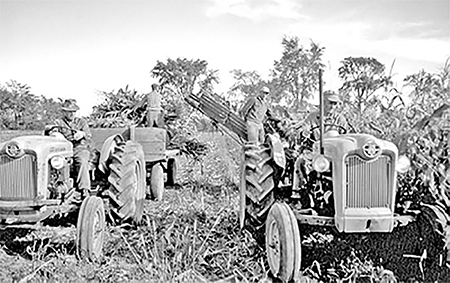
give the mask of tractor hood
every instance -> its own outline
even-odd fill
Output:
[[[51,155],[55,154],[66,155],[71,154],[73,150],[73,147],[71,143],[65,139],[55,137],[34,135],[35,136],[25,136],[17,137],[5,142],[0,143],[0,151],[4,151],[8,145],[13,144],[17,144],[19,148],[28,151],[32,151],[39,155],[42,154],[47,154]]]
[[[345,134],[332,137],[328,137],[324,138],[323,143],[324,151],[325,155],[333,158],[343,159],[347,155],[352,153],[361,155],[367,159],[373,159],[378,157],[382,152],[388,152],[397,154],[397,147],[391,142],[379,139],[371,135],[365,134]],[[319,150],[319,142],[315,142],[314,149]]]

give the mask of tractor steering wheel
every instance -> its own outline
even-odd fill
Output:
[[[346,134],[347,133],[347,129],[341,125],[340,125],[333,123],[324,123],[324,128],[327,127],[331,127],[329,128],[335,127],[340,128],[338,129],[343,131],[342,132],[342,134]],[[308,131],[312,132],[317,129],[320,128],[320,125],[318,125],[313,127]],[[338,131],[340,132],[341,132],[341,131]]]
[[[76,133],[77,131],[71,128],[63,126],[55,125],[56,124],[53,124],[49,125],[45,125],[44,131],[44,135],[46,136],[50,136],[53,132],[60,132],[61,129],[65,129],[69,130],[73,133]]]

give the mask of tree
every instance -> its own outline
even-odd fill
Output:
[[[232,106],[233,110],[237,111],[240,106],[238,102],[242,102],[248,96],[257,94],[263,85],[264,86],[268,84],[265,82],[257,71],[245,71],[245,72],[240,69],[233,69],[231,73],[235,82],[227,93],[228,97],[226,97]],[[267,99],[270,100],[270,97]]]
[[[30,130],[43,129],[44,125],[52,122],[56,117],[60,108],[60,104],[52,99],[48,99],[43,96],[38,96],[31,93],[31,87],[25,84],[22,84],[14,80],[12,80],[3,86],[0,85],[0,109],[3,109],[0,113],[0,129],[10,129],[14,130],[18,129],[23,130]]]
[[[173,121],[168,125],[172,132],[177,133],[184,131],[191,132],[195,130],[195,124],[193,120],[197,120],[205,119],[184,103],[184,96],[195,91],[213,91],[214,84],[219,82],[218,71],[209,69],[207,61],[198,59],[196,60],[181,58],[174,60],[169,58],[165,64],[159,60],[150,72],[153,77],[157,78],[163,88],[162,94],[165,105],[166,116],[171,115],[185,118],[183,119],[177,119]]]
[[[57,98],[56,100],[52,98],[48,98],[42,95],[41,94],[39,103],[40,105],[40,109],[39,114],[40,112],[43,118],[43,125],[45,125],[54,121],[55,120],[59,117],[59,113],[61,110],[61,106],[63,99],[61,98]]]
[[[339,76],[344,82],[340,90],[346,94],[348,100],[354,102],[357,114],[361,117],[363,113],[370,104],[370,100],[375,92],[381,88],[391,84],[390,77],[385,76],[384,72],[385,70],[385,66],[374,58],[368,57],[348,57],[341,61],[342,65],[338,70]]]
[[[438,75],[441,85],[442,91],[445,95],[444,96],[448,99],[446,100],[450,99],[450,57],[448,57],[444,65],[441,69],[439,74]]]
[[[1,108],[0,115],[0,129],[9,129],[13,127],[15,122],[16,118],[14,107],[14,100],[12,94],[2,87],[1,89],[0,87],[0,110]]]
[[[257,71],[247,71],[245,72],[240,69],[233,69],[231,73],[235,82],[230,89],[230,92],[238,93],[244,96],[248,96],[254,94],[258,92],[258,88],[261,87],[264,82],[260,75]]]
[[[219,82],[218,71],[208,69],[208,65],[207,61],[198,59],[196,60],[190,60],[183,58],[179,58],[175,60],[169,59],[164,63],[158,60],[155,67],[151,70],[151,75],[159,80],[162,86],[174,93],[180,96],[183,96],[194,91],[194,89],[197,85],[202,90],[213,90],[213,84]]]
[[[450,59],[449,57],[439,74],[432,74],[423,70],[420,71],[412,75],[407,76],[404,80],[406,86],[412,87],[412,92],[408,95],[411,100],[411,105],[410,109],[414,116],[419,117],[413,114],[421,113],[424,115],[429,115],[437,108],[444,103],[450,103]]]
[[[111,127],[125,127],[134,124],[138,124],[142,123],[145,113],[145,108],[133,109],[135,107],[145,94],[140,94],[134,89],[132,89],[127,86],[116,91],[114,90],[109,92],[101,91],[97,94],[104,99],[100,104],[95,106],[89,118],[90,127],[102,127],[106,128]]]
[[[305,105],[306,100],[312,97],[313,92],[318,89],[318,71],[324,67],[324,65],[321,60],[323,54],[324,48],[311,41],[309,49],[300,45],[299,37],[284,37],[282,41],[283,53],[280,60],[274,62],[274,68],[272,71],[272,84],[274,98],[279,100],[285,96],[287,102],[292,108],[297,109]]]

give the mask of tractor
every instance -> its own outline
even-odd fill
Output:
[[[53,219],[75,215],[76,223],[76,239],[77,255],[81,258],[95,260],[101,257],[106,219],[114,224],[129,221],[138,223],[142,220],[147,184],[150,188],[151,194],[157,201],[162,199],[164,191],[164,170],[167,174],[167,183],[174,182],[176,169],[174,156],[177,152],[166,151],[165,130],[154,128],[137,128],[133,126],[125,128],[91,129],[92,135],[90,169],[91,187],[90,194],[81,198],[74,184],[73,157],[73,145],[62,136],[55,133],[55,126],[48,126],[42,135],[22,136],[0,143],[0,229],[15,228],[37,229]]]
[[[368,134],[324,132],[325,125],[322,119],[319,126],[320,134],[319,140],[310,140],[310,132],[297,131],[299,139],[287,141],[282,133],[276,132],[274,126],[266,128],[273,131],[267,135],[264,143],[247,143],[246,130],[244,120],[228,108],[226,102],[216,94],[204,91],[197,94],[190,94],[185,98],[186,102],[208,117],[242,146],[239,219],[241,229],[248,230],[266,252],[267,260],[272,276],[284,282],[294,281],[300,278],[303,270],[316,260],[320,260],[316,247],[304,246],[307,234],[313,234],[315,229],[337,238],[342,237],[342,241],[355,240],[369,256],[385,262],[377,262],[384,268],[394,270],[395,276],[406,280],[412,276],[425,281],[450,280],[449,264],[450,260],[450,218],[446,207],[436,203],[421,203],[419,207],[408,207],[408,202],[399,203],[398,181],[410,170],[411,161],[407,155],[401,154],[395,144]],[[319,80],[320,111],[323,115],[323,100],[321,74]],[[332,243],[325,243],[329,249],[333,249]],[[381,254],[381,247],[390,253]],[[329,266],[329,270],[335,270],[335,266]]]
[[[320,258],[312,259],[305,251],[314,254],[315,248],[302,249],[302,245],[306,238],[304,234],[314,231],[330,231],[326,234],[349,242],[351,238],[366,252],[366,256],[384,260],[381,266],[386,262],[395,275],[403,280],[414,278],[425,281],[450,280],[449,264],[450,234],[450,219],[446,207],[436,203],[421,203],[420,207],[410,209],[407,204],[398,202],[398,178],[407,173],[411,165],[409,157],[400,154],[396,145],[392,142],[380,139],[368,134],[324,132],[325,127],[333,128],[338,125],[326,124],[320,119],[320,140],[311,141],[309,132],[300,131],[300,144],[288,144],[281,141],[278,135],[267,135],[265,142],[261,144],[245,144],[243,147],[240,190],[240,226],[252,232],[256,239],[265,249],[268,263],[272,276],[284,282],[290,282],[301,277],[301,269],[306,267],[302,260],[307,260],[309,265]],[[323,96],[320,84],[320,117],[323,117]],[[383,256],[376,249],[382,247],[389,252]],[[406,233],[408,225],[414,232]],[[328,266],[329,270],[335,270],[335,266]],[[403,235],[413,237],[403,239]]]

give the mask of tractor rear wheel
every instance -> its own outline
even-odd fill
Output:
[[[301,264],[301,249],[300,234],[297,220],[289,206],[284,203],[275,203],[270,210],[266,222],[266,250],[268,263],[273,276],[285,282],[288,282],[295,279],[299,276]]]
[[[105,225],[105,213],[103,201],[101,198],[94,196],[85,198],[81,206],[77,222],[77,237],[76,239],[77,253],[80,258],[86,258],[93,261],[99,259],[102,253]]]
[[[130,219],[137,223],[141,221],[143,212],[143,208],[145,197],[145,163],[143,150],[141,145],[132,141],[127,141],[126,144],[117,147],[112,155],[109,167],[110,169],[108,180],[110,184],[109,188],[106,192],[109,198],[110,204],[110,210],[114,218],[120,222],[126,220]]]
[[[264,241],[264,226],[269,210],[275,202],[275,197],[274,190],[276,186],[277,176],[279,171],[271,155],[271,147],[265,143],[258,145],[248,145],[244,146],[244,159],[241,168],[240,199],[240,222],[241,228],[245,228],[253,233],[257,241],[262,245]]]

